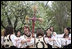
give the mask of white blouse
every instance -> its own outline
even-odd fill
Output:
[[[4,36],[1,36],[1,45],[4,45]]]
[[[16,47],[19,48],[20,48],[21,44],[21,37],[16,37],[15,41],[16,40],[18,40],[14,42],[16,42]]]
[[[10,37],[11,40],[14,46],[16,46],[15,42],[16,44],[15,40],[16,38],[15,34],[12,34]]]

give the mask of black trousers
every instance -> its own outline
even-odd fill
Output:
[[[10,46],[12,47],[8,47],[11,48],[18,48],[14,46]],[[5,48],[3,45],[1,48]]]
[[[16,48],[18,47],[12,46],[9,48]]]
[[[71,44],[67,45],[66,45],[62,48],[71,48]]]
[[[52,48],[52,45],[48,44],[47,43],[48,48]]]

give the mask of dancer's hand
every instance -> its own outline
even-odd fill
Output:
[[[27,42],[30,42],[31,40],[32,39],[27,39]]]

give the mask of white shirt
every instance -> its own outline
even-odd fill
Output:
[[[15,38],[16,39],[15,33],[14,35],[13,33],[10,37],[11,40],[14,46],[16,46]]]
[[[71,34],[69,34],[70,39],[71,38]]]
[[[51,39],[54,39],[52,47],[53,46],[61,47],[61,42],[59,38],[57,38],[57,34],[55,35],[53,35]]]
[[[49,41],[49,38],[47,37],[45,37],[45,42],[48,44],[53,45],[53,41]]]
[[[16,40],[16,45],[19,49],[21,45],[21,37],[16,37],[15,41],[16,39],[17,41]]]
[[[49,45],[53,45],[53,42],[55,41],[50,41],[48,37],[45,37],[45,42],[51,44]],[[57,34],[55,33],[57,32],[53,32],[52,35],[51,39],[57,39],[55,38]]]
[[[26,39],[25,35],[24,35],[20,37],[21,39],[21,41],[26,41]],[[27,45],[27,43],[22,44],[21,42],[21,48],[25,48]]]
[[[1,44],[4,45],[4,36],[1,36]]]
[[[63,35],[65,34],[57,34],[57,38],[63,38]]]
[[[70,44],[71,44],[71,35],[70,33],[69,36],[70,39],[67,40],[67,45]]]
[[[64,34],[58,34],[57,37],[59,40],[61,44],[61,46],[67,45],[71,43],[71,39],[70,40],[65,38],[63,38]],[[69,38],[71,38],[71,33],[70,35],[69,33]]]
[[[34,37],[33,39],[32,37],[30,42],[27,42],[27,45],[32,46],[30,45],[34,45]]]

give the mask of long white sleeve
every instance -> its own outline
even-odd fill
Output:
[[[45,37],[45,42],[48,44],[53,45],[53,41],[49,41],[49,38]]]
[[[34,45],[34,37],[33,39],[32,37],[30,42],[27,42],[27,45],[32,46],[30,45]]]
[[[1,44],[4,45],[4,41],[2,40],[4,40],[4,36],[1,36]]]
[[[16,37],[13,33],[10,37],[12,42],[14,46],[16,46],[15,42],[16,43],[15,41]]]

